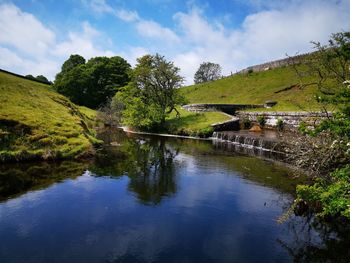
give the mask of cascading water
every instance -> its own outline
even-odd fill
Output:
[[[252,132],[246,131],[223,131],[221,132],[214,132],[212,138],[213,144],[217,147],[232,151],[241,152],[252,155],[261,155],[266,157],[270,157],[275,159],[276,155],[279,158],[283,158],[283,154],[280,148],[280,142],[277,133],[270,131],[259,133]]]

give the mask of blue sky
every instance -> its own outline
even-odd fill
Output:
[[[111,56],[118,55],[124,57],[131,65],[135,65],[136,58],[146,54],[160,53],[181,68],[181,73],[186,79],[186,84],[192,84],[194,73],[201,62],[208,61],[219,63],[223,68],[223,74],[226,75],[251,65],[300,53],[312,51],[311,41],[326,42],[332,32],[350,31],[350,0],[206,0],[61,0],[0,0],[0,68],[23,74],[44,75],[53,80],[63,62],[72,54],[80,54],[87,59],[97,56]]]

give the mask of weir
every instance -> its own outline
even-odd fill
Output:
[[[275,159],[281,159],[285,157],[284,149],[283,144],[278,133],[274,131],[269,131],[265,130],[265,131],[257,133],[258,132],[240,131],[221,131],[213,133],[212,141],[215,146],[223,149],[232,151],[232,150],[251,155],[257,155]]]

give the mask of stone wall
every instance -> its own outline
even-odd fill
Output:
[[[236,111],[240,110],[256,108],[262,108],[265,106],[262,104],[188,104],[181,107],[188,111],[193,112],[201,112],[220,111],[231,115],[235,114]]]
[[[256,72],[265,71],[270,69],[279,68],[285,66],[287,66],[293,64],[297,64],[302,62],[306,56],[310,55],[312,53],[307,53],[305,54],[299,55],[282,59],[277,60],[265,63],[252,66],[249,67],[238,72],[236,73],[238,74],[242,74],[247,73],[250,71]]]
[[[331,117],[332,115],[331,113],[313,112],[237,112],[236,116],[241,120],[245,119],[249,119],[253,122],[257,122],[258,116],[264,116],[266,122],[266,126],[271,127],[276,127],[278,119],[281,119],[283,122],[283,126],[288,129],[296,129],[301,122],[305,122],[307,125],[311,126],[320,122],[320,120],[327,118],[328,116]]]
[[[232,117],[232,119],[224,122],[212,124],[211,126],[215,132],[220,131],[226,131],[239,130],[240,126],[239,122],[239,118],[236,117]]]

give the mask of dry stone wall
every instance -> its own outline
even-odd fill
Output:
[[[265,71],[271,69],[278,68],[286,66],[293,64],[297,64],[302,62],[305,58],[307,56],[311,54],[312,53],[307,53],[305,54],[299,55],[278,60],[272,61],[265,63],[252,66],[249,67],[238,72],[236,73],[238,74],[242,74],[250,72],[250,71],[255,72]]]
[[[272,127],[276,127],[278,121],[280,118],[283,122],[283,126],[289,129],[294,129],[298,128],[298,127],[301,122],[305,122],[307,125],[312,126],[319,123],[321,120],[332,116],[332,113],[312,112],[237,112],[236,116],[241,120],[248,119],[253,122],[257,122],[258,116],[264,116],[266,122],[266,126]]]

